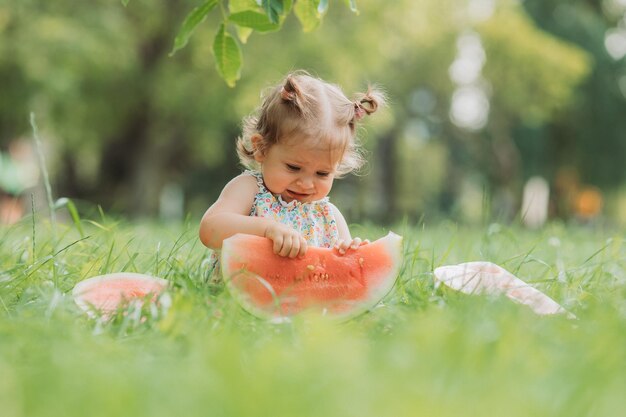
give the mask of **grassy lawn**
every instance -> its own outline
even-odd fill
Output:
[[[198,242],[195,221],[183,226],[132,224],[99,217],[97,222],[81,221],[81,229],[72,223],[51,228],[47,222],[26,220],[16,226],[0,228],[0,417],[77,416],[503,416],[626,416],[626,247],[622,232],[553,225],[538,233],[497,225],[471,229],[445,223],[417,227],[399,226],[392,229],[405,237],[405,263],[397,285],[381,307],[346,323],[336,323],[322,317],[304,316],[284,324],[267,324],[242,311],[222,286],[208,281],[206,262],[208,251]],[[474,260],[494,261],[547,293],[577,315],[579,320],[537,316],[525,307],[504,299],[462,295],[433,285],[432,271],[436,266]],[[89,319],[74,303],[69,293],[76,282],[92,276],[124,270],[160,276],[172,282],[170,310],[119,313],[111,322]],[[354,234],[372,239],[386,235],[387,229],[371,226],[353,226]]]

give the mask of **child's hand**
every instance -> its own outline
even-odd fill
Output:
[[[307,249],[307,245],[306,241],[299,232],[289,227],[279,223],[274,222],[265,229],[265,236],[273,241],[273,252],[280,256],[292,258],[305,255]]]
[[[346,240],[339,240],[334,247],[341,255],[345,254],[348,249],[356,249],[361,246],[370,243],[370,241],[366,239],[367,240],[361,240],[359,237],[352,239],[352,241]]]

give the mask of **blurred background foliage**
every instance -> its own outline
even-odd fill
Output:
[[[360,0],[358,16],[342,4],[331,4],[320,26],[306,33],[292,12],[279,32],[243,34],[228,26],[233,36],[244,40],[241,77],[231,89],[217,72],[211,44],[222,18],[217,7],[196,29],[186,46],[170,56],[179,27],[198,1],[131,0],[126,7],[115,1],[95,0],[84,4],[66,0],[0,0],[0,153],[22,169],[23,176],[9,174],[9,162],[0,166],[3,193],[28,205],[31,194],[41,195],[34,169],[29,113],[34,112],[41,132],[54,194],[92,205],[130,216],[199,217],[218,195],[225,183],[240,172],[234,146],[243,118],[259,105],[260,92],[291,70],[302,68],[324,79],[338,83],[348,93],[363,91],[372,82],[388,90],[390,107],[366,121],[361,137],[369,153],[369,163],[362,174],[338,181],[330,196],[352,222],[434,219],[442,215],[469,222],[489,220],[510,221],[522,216],[522,189],[530,177],[542,176],[550,186],[549,215],[565,219],[626,221],[626,137],[626,1],[506,0]]]

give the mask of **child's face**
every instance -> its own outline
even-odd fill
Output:
[[[339,152],[334,152],[328,148],[311,146],[309,142],[290,142],[275,144],[262,154],[258,151],[254,158],[260,163],[265,184],[274,195],[280,195],[285,202],[296,200],[303,202],[309,202],[319,200],[327,196],[331,189],[339,160]]]

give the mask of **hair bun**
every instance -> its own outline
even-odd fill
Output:
[[[293,76],[288,76],[284,83],[281,87],[280,92],[280,96],[283,101],[293,104],[296,108],[300,109],[301,107],[300,99],[301,95],[300,89],[295,80]]]
[[[282,86],[280,92],[280,94],[281,98],[285,101],[294,101],[295,99],[295,93],[293,92],[288,91],[285,87],[286,86]]]
[[[377,111],[379,107],[385,106],[386,101],[386,97],[384,93],[378,88],[373,86],[369,86],[366,93],[362,93],[357,95],[357,99],[355,102],[355,117],[357,120],[364,116],[365,114],[369,115]]]

